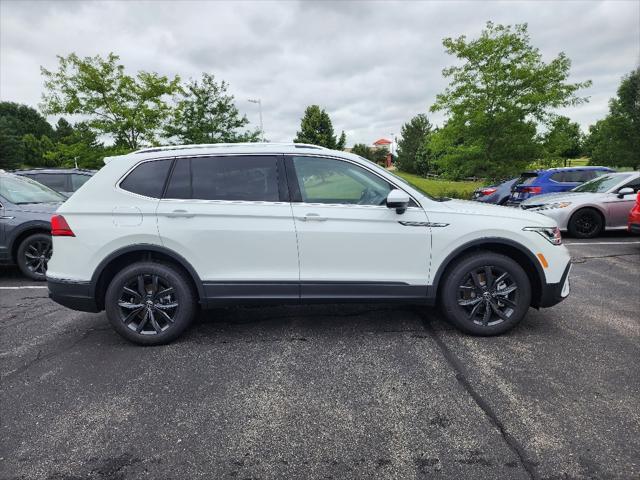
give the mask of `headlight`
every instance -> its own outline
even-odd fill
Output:
[[[533,209],[536,210],[545,210],[552,209],[565,208],[570,205],[571,205],[571,202],[559,202],[555,203],[542,205],[537,208]]]
[[[523,230],[536,232],[542,236],[547,240],[554,245],[561,245],[562,241],[561,235],[560,231],[558,227],[524,227]]]

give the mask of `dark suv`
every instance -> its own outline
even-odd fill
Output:
[[[71,169],[39,168],[27,170],[17,170],[12,173],[30,178],[58,192],[66,197],[70,196],[86,182],[95,172],[95,170],[79,169],[69,168]]]
[[[51,245],[51,215],[66,198],[45,186],[31,179],[0,171],[0,264],[17,264],[24,275],[34,280],[45,280],[47,265],[52,252]]]

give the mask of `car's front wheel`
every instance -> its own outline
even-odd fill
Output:
[[[491,252],[480,252],[462,257],[447,272],[441,292],[441,304],[448,319],[461,330],[467,333],[484,336],[497,335],[510,330],[522,320],[528,310],[531,299],[531,288],[529,278],[521,266],[509,257]]]
[[[189,281],[182,272],[173,266],[150,262],[141,262],[130,265],[115,275],[108,287],[105,297],[105,309],[110,322],[115,330],[126,339],[141,345],[157,345],[169,343],[182,334],[191,323],[195,314],[196,304],[194,292]]]
[[[51,235],[44,233],[35,233],[24,239],[20,244],[17,251],[17,264],[23,274],[32,280],[43,281],[46,279],[47,264],[51,257],[52,251],[52,246]]]

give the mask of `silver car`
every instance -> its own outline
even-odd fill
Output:
[[[626,229],[628,215],[634,204],[637,193],[640,189],[640,172],[621,172],[606,174],[587,182],[567,192],[545,194],[533,197],[522,202],[520,207],[529,210],[551,217],[556,220],[560,229],[577,238],[594,238],[604,230]]]
[[[33,180],[8,173],[0,170],[0,264],[17,264],[24,275],[34,280],[45,280],[47,263],[51,255],[51,226],[50,222],[51,216],[57,208],[66,198],[45,186]]]

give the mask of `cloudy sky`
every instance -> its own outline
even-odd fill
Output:
[[[39,67],[56,68],[56,56],[75,52],[82,56],[116,52],[129,71],[147,70],[189,78],[208,71],[229,82],[239,108],[255,126],[259,124],[257,106],[246,101],[250,97],[262,98],[266,137],[273,141],[292,141],[306,105],[317,103],[329,112],[337,132],[346,130],[349,145],[358,142],[371,143],[378,138],[399,132],[400,126],[416,113],[426,112],[436,96],[446,85],[440,71],[453,61],[442,49],[442,37],[463,35],[476,37],[488,19],[498,23],[528,23],[532,41],[548,61],[563,50],[572,61],[571,81],[593,80],[593,86],[581,93],[591,98],[589,103],[563,112],[585,127],[606,114],[608,99],[614,94],[621,77],[640,63],[640,1],[426,1],[387,2],[345,1],[340,2],[196,1],[101,1],[37,2],[0,0],[0,99],[38,106],[42,85]],[[441,123],[442,115],[432,115],[433,122]]]

